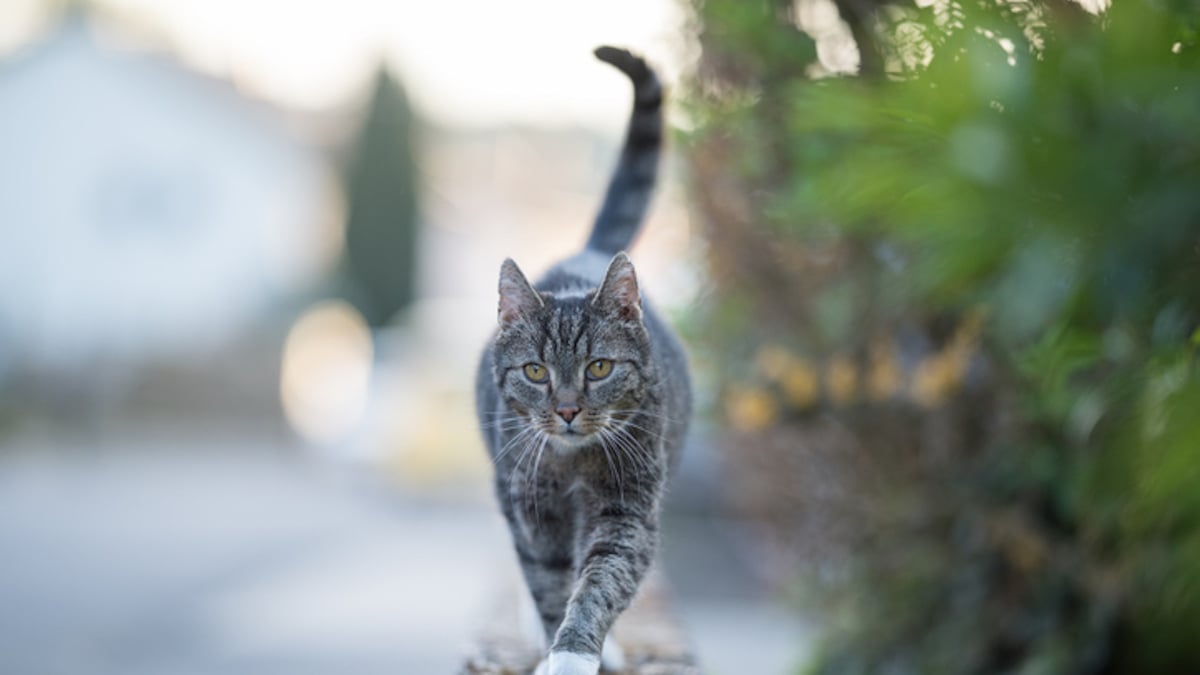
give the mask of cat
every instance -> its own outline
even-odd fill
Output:
[[[494,489],[550,649],[536,675],[590,675],[620,668],[619,650],[606,638],[612,623],[631,601],[657,549],[660,504],[668,471],[675,464],[691,412],[690,378],[683,349],[675,336],[642,298],[634,266],[625,251],[641,226],[656,181],[663,137],[662,88],[656,73],[639,57],[616,47],[599,47],[595,56],[622,71],[633,82],[634,102],[621,154],[584,250],[553,267],[537,284],[531,284],[511,258],[502,263],[499,279],[498,330],[479,363],[476,384],[477,414],[495,470]]]

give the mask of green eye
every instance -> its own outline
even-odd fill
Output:
[[[599,380],[608,376],[612,372],[613,361],[606,359],[597,359],[590,363],[587,368],[587,378],[593,380]]]
[[[543,366],[536,363],[525,364],[523,371],[526,377],[531,381],[537,383],[544,383],[548,378],[548,370]]]

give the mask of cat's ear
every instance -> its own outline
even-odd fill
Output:
[[[499,298],[498,317],[499,323],[503,326],[510,324],[542,308],[544,303],[541,297],[530,284],[515,262],[511,259],[506,259],[501,266],[499,281]]]
[[[593,305],[615,313],[620,318],[633,321],[641,321],[642,314],[640,293],[634,267],[628,255],[624,252],[618,252],[609,264],[602,283],[593,300]]]

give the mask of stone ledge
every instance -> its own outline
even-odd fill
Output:
[[[612,631],[612,638],[624,649],[627,665],[618,675],[701,675],[684,633],[670,611],[664,580],[660,574],[652,571],[645,581],[634,603],[618,620]],[[525,593],[523,586],[509,592],[505,601],[482,633],[458,675],[529,675],[543,655],[519,632],[518,593]]]

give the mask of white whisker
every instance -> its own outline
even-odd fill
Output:
[[[532,479],[533,485],[532,489],[535,518],[535,522],[540,523],[540,512],[538,502],[538,473],[541,459],[545,448],[549,440],[549,435],[539,431],[541,438],[541,443],[538,447],[534,460]]]
[[[520,473],[520,468],[525,459],[531,455],[535,443],[538,438],[539,431],[534,427],[530,427],[530,431],[534,432],[523,441],[521,453],[512,468],[509,477],[508,491],[511,496],[517,478]]]
[[[614,482],[616,483],[622,504],[624,504],[623,478],[624,470],[623,462],[622,461],[621,472],[619,475],[614,464],[612,454],[610,454],[606,429],[600,427],[598,437],[601,443],[601,447],[610,469]],[[619,453],[618,460],[620,460]]]
[[[493,458],[493,463],[498,463],[500,459],[515,447],[515,444],[523,438],[531,433],[537,431],[536,427],[528,426],[511,438]]]
[[[656,458],[650,450],[642,445],[633,435],[623,428],[612,428],[614,438],[621,439],[621,445],[643,472],[655,472],[659,468]]]
[[[630,413],[630,418],[640,416],[651,418],[660,419],[667,422],[674,423],[680,422],[664,414],[643,409],[613,409],[606,412],[612,415]]]

